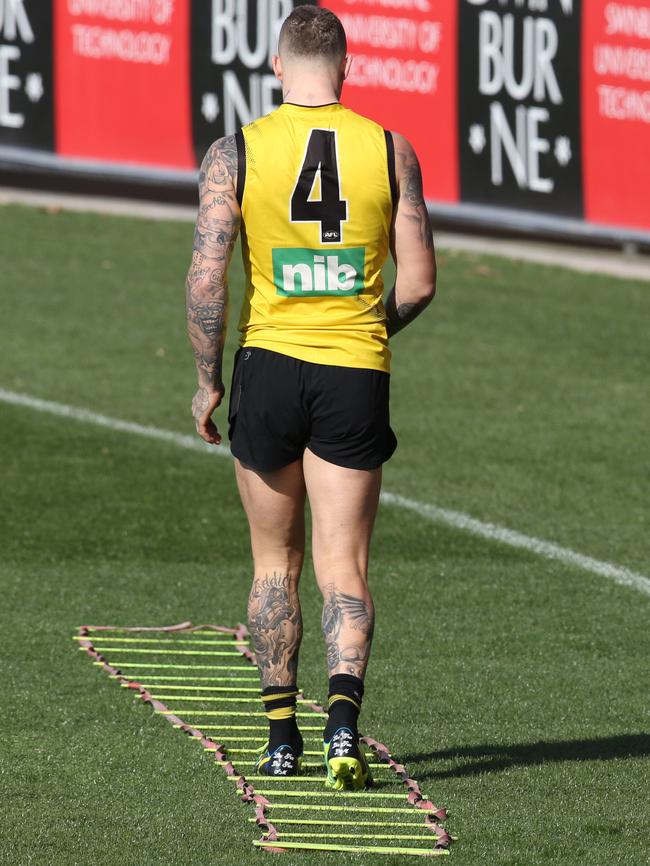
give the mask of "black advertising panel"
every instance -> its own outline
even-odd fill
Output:
[[[277,39],[281,23],[297,4],[291,0],[191,0],[191,68],[193,135],[197,164],[201,161],[209,145],[219,137],[232,134],[243,125],[272,110],[281,103],[281,88],[272,71],[271,58],[277,48]]]
[[[462,201],[579,217],[583,214],[580,109],[580,0],[459,0],[459,50],[458,55],[460,188]]]
[[[52,0],[0,0],[0,145],[46,150],[53,150],[52,9]]]

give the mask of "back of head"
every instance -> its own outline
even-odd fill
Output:
[[[327,8],[305,5],[295,8],[285,20],[280,30],[278,51],[281,57],[289,59],[324,61],[338,65],[346,57],[347,45],[344,29],[338,17]]]

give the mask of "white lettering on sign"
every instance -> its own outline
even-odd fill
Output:
[[[629,120],[650,123],[650,90],[642,91],[621,87],[614,87],[607,85],[598,85],[599,108],[601,116],[621,121]]]
[[[19,61],[21,57],[21,51],[19,45],[0,45],[0,127],[11,128],[23,128],[26,119],[23,114],[11,110],[11,92],[22,90],[22,80],[18,75],[11,73],[10,64]],[[30,44],[35,41],[34,33],[24,5],[24,0],[0,0],[0,37],[12,42],[19,41],[23,43]]]
[[[505,152],[517,183],[520,188],[548,194],[553,191],[554,183],[552,179],[539,177],[539,154],[548,152],[551,148],[548,140],[538,135],[538,124],[550,120],[547,108],[518,106],[516,110],[516,132],[514,136],[502,105],[494,101],[490,106],[491,132],[491,173],[493,185],[503,184],[503,163],[502,154]]]
[[[274,75],[253,73],[248,78],[248,95],[244,94],[239,80],[235,72],[231,70],[225,70],[223,77],[224,135],[232,135],[242,126],[268,113],[277,107],[274,97],[280,92],[281,86]]]
[[[132,22],[143,24],[152,22],[156,25],[165,25],[171,21],[174,9],[174,0],[67,0],[68,13],[73,16],[86,16],[101,17],[109,21]]]
[[[433,20],[419,22],[412,19],[353,13],[348,14],[342,13],[340,17],[349,43],[355,46],[361,45],[392,50],[419,50],[425,53],[436,53],[440,47],[442,24]]]
[[[599,43],[593,47],[593,69],[596,76],[623,79],[633,82],[650,82],[650,50],[644,45],[622,45]],[[625,121],[650,122],[650,92],[624,86],[614,86],[608,82],[597,85],[598,102],[600,115],[611,120]],[[607,3],[604,9],[603,29],[608,36],[622,35],[643,40],[650,40],[650,6],[642,7],[616,3]]]
[[[17,76],[10,73],[9,62],[19,60],[21,53],[17,46],[3,44],[0,48],[0,126],[8,128],[22,128],[24,124],[24,114],[12,112],[10,108],[10,92],[21,89],[21,79]]]
[[[435,21],[424,21],[419,23],[418,28],[418,43],[420,50],[426,53],[432,53],[436,52],[440,49],[442,34],[442,23]]]
[[[253,17],[254,29],[253,43],[249,43],[249,0],[212,0],[212,62],[220,66],[229,65],[238,58],[249,70],[260,67],[265,61],[270,65],[272,56],[277,52],[277,44],[280,27],[285,17],[291,12],[293,7],[292,0],[257,0],[256,9]]]
[[[70,29],[74,53],[81,57],[100,60],[119,60],[124,62],[160,66],[170,63],[173,37],[168,33],[154,29],[144,29],[148,25],[152,28],[168,26],[173,18],[176,0],[65,0],[68,13],[73,20]],[[104,25],[96,19],[103,19],[108,23]],[[92,19],[83,23],[83,17]],[[117,22],[116,26],[111,26],[111,22]]]
[[[485,9],[478,14],[479,59],[478,78],[479,93],[496,98],[504,92],[518,104],[530,99],[537,103],[563,104],[563,97],[554,66],[559,46],[559,37],[556,24],[551,18],[529,14],[518,19],[512,12],[500,13]],[[550,119],[549,109],[540,105],[516,105],[513,129],[503,106],[498,100],[490,104],[490,130],[489,139],[492,183],[497,186],[504,184],[504,156],[519,188],[550,195],[554,188],[554,180],[540,174],[540,155],[551,152],[551,143],[540,130]],[[475,155],[481,153],[487,141],[483,128],[480,124],[473,124],[469,129],[468,142]],[[571,141],[565,136],[558,136],[553,154],[560,165],[565,165],[570,161]],[[547,12],[546,0],[501,0],[501,5],[510,4],[531,12]],[[567,16],[573,12],[572,2],[564,2],[561,7]],[[483,0],[467,0],[475,5],[483,5]]]
[[[378,6],[386,8],[412,10],[423,12],[429,12],[431,8],[430,0],[344,0],[349,5],[353,5],[357,4],[364,5],[374,8]]]
[[[650,50],[633,47],[628,47],[605,45],[595,45],[594,50],[594,69],[598,75],[610,75],[628,78],[634,80],[650,81]]]
[[[635,36],[642,39],[650,39],[650,6],[642,7],[626,5],[615,3],[609,3],[605,6],[606,30],[607,35],[623,34],[627,36]]]
[[[74,53],[83,57],[95,59],[117,59],[127,62],[157,65],[169,64],[172,38],[164,33],[138,32],[125,29],[119,31],[111,28],[74,24],[72,28],[73,46]]]
[[[543,13],[548,11],[549,4],[549,0],[499,0],[501,6],[507,6],[509,3],[519,9],[526,8],[530,11]],[[573,14],[573,0],[560,0],[561,7],[564,14],[569,15]],[[466,0],[470,5],[479,6],[485,5],[490,0]]]
[[[24,0],[0,0],[0,33],[6,40],[13,41],[18,37],[22,42],[29,43],[34,43],[34,34],[26,11],[24,7]]]
[[[411,19],[358,14],[342,14],[340,18],[348,39],[350,43],[367,45],[377,48],[413,50],[417,47],[417,35],[418,27],[415,21]]]
[[[528,97],[532,90],[535,101],[543,101],[546,94],[554,104],[562,103],[562,97],[553,65],[558,46],[558,36],[556,26],[551,19],[526,16],[523,21],[521,42],[522,70],[518,81],[515,69],[515,61],[519,51],[515,52],[515,18],[510,12],[501,18],[496,12],[486,11],[479,14],[479,89],[482,94],[495,95],[504,88],[513,99],[522,100]]]
[[[384,87],[390,90],[406,92],[431,93],[436,92],[439,70],[439,66],[426,61],[404,60],[393,57],[386,58],[361,55],[355,55],[346,83],[351,86],[368,87]]]

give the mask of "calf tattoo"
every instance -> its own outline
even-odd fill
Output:
[[[374,610],[371,599],[363,599],[336,590],[334,583],[325,586],[322,620],[322,627],[327,649],[328,668],[330,676],[337,672],[351,674],[363,679],[368,660],[374,627]]]
[[[248,617],[253,646],[260,672],[262,688],[279,685],[290,685],[296,682],[299,650],[302,634],[302,619],[295,575],[274,573],[254,579],[248,603]]]

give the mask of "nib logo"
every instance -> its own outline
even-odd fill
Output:
[[[347,296],[360,294],[364,287],[365,257],[365,248],[338,249],[334,252],[330,250],[315,250],[299,248],[282,248],[272,250],[274,279],[277,293],[286,297]]]

